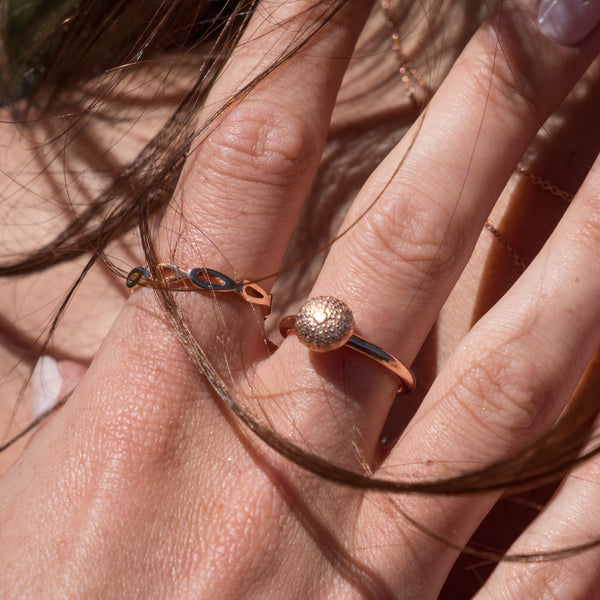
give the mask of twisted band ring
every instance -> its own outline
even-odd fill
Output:
[[[137,267],[130,271],[126,280],[126,286],[132,291],[139,286],[149,286],[166,288],[178,291],[195,290],[215,292],[236,292],[247,302],[260,308],[265,318],[270,314],[272,296],[257,284],[246,280],[236,282],[229,277],[213,269],[205,268],[192,268],[187,271],[169,263],[158,263],[155,268],[155,277],[148,268]]]
[[[392,372],[400,381],[399,393],[406,393],[414,389],[416,385],[416,380],[411,370],[394,356],[354,333],[354,319],[351,311],[345,303],[331,296],[323,296],[309,299],[300,309],[297,315],[287,316],[282,319],[279,324],[280,333],[284,338],[293,333],[297,336],[299,340],[311,350],[317,352],[329,352],[340,348],[344,346],[352,349],[370,358]]]

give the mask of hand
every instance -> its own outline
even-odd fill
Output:
[[[553,425],[598,343],[598,182],[593,170],[564,219],[530,268],[457,346],[394,449],[384,458],[378,441],[398,383],[373,362],[345,350],[314,356],[291,335],[274,353],[265,339],[262,316],[237,296],[175,292],[178,310],[215,372],[196,353],[194,365],[157,294],[149,288],[133,293],[68,403],[36,436],[16,466],[3,479],[0,494],[2,568],[0,587],[14,597],[313,597],[434,598],[461,548],[501,493],[473,496],[391,495],[327,482],[285,459],[259,441],[222,402],[230,399],[278,434],[341,467],[387,479],[415,481],[449,478],[517,453]],[[536,131],[599,51],[600,36],[595,34],[574,51],[557,48],[538,34],[531,4],[505,3],[493,20],[483,25],[415,126],[372,175],[355,200],[310,294],[338,296],[352,308],[359,333],[411,364],[466,264],[487,215]],[[276,272],[301,205],[313,180],[346,62],[331,57],[350,56],[370,4],[358,2],[334,17],[327,29],[226,113],[191,155],[156,242],[159,259],[186,267],[203,266],[250,280]],[[290,46],[295,28],[273,25],[295,16],[299,3],[273,2],[267,20],[260,9],[206,106],[217,106]],[[495,597],[539,597],[552,584],[556,563],[504,565],[482,592]],[[596,490],[582,481],[568,482],[537,524],[518,541],[522,547],[544,548],[546,531],[558,548],[573,538],[564,514],[582,487],[592,507]],[[571,557],[568,572],[558,570],[562,594],[576,597],[597,586],[595,568],[577,576],[596,552]],[[584,522],[586,535],[600,537]],[[446,541],[426,535],[415,523]],[[212,387],[198,369],[212,376]]]

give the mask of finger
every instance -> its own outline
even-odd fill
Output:
[[[570,479],[566,486],[537,519],[508,551],[509,555],[525,557],[548,553],[551,557],[557,555],[556,560],[512,561],[499,565],[482,591],[475,597],[479,600],[488,599],[501,600],[519,597],[587,599],[595,597],[600,581],[600,550],[596,548],[576,550],[587,543],[594,544],[600,536],[600,529],[589,515],[596,513],[600,500],[597,488],[598,464],[584,468]],[[565,550],[565,555],[561,558],[560,551]]]
[[[165,223],[166,252],[175,252],[177,259],[188,266],[202,266],[223,270],[231,276],[251,279],[266,275],[278,268],[300,205],[307,193],[319,163],[335,98],[354,45],[369,11],[370,2],[363,0],[334,12],[328,4],[306,0],[285,2],[271,0],[259,3],[247,30],[208,98],[201,122],[218,112],[257,78],[261,80],[254,88],[223,111],[220,117],[200,134],[200,143],[196,144],[186,166],[179,190]],[[286,56],[290,57],[263,79],[262,74]],[[306,44],[299,43],[310,36]]]
[[[434,98],[414,130],[385,161],[361,194],[345,222],[347,227],[365,214],[360,222],[335,245],[315,289],[316,293],[332,293],[350,301],[377,339],[388,340],[410,357],[414,355],[465,264],[492,206],[539,127],[569,91],[597,53],[599,36],[577,51],[566,51],[549,43],[538,31],[533,2],[506,2],[475,36]],[[386,311],[393,309],[393,320]],[[381,319],[382,310],[389,318]]]
[[[351,209],[342,229],[352,227],[334,246],[311,295],[336,295],[353,309],[358,333],[410,364],[430,330],[445,299],[461,273],[494,201],[541,123],[559,103],[598,51],[599,35],[575,51],[557,48],[537,31],[534,2],[505,2],[473,39],[411,133],[400,144],[373,175]],[[351,388],[364,417],[359,428],[374,449],[397,382],[382,375],[380,367],[364,359],[338,353],[346,368],[337,383],[339,402],[344,406],[345,391]],[[308,351],[291,338],[280,349],[281,364],[307,365]],[[308,367],[302,371],[303,381],[311,381]],[[343,369],[339,363],[326,371]]]
[[[480,592],[475,596],[475,600],[508,600],[514,598],[568,598],[574,600],[586,600],[595,597],[600,581],[599,573],[600,552],[597,548],[580,552],[575,551],[572,556],[550,560],[529,561],[525,560],[500,565]],[[590,527],[590,506],[598,507],[598,499],[594,497],[594,504],[588,503],[589,489],[579,489],[580,495],[573,495],[570,499],[571,503],[567,506],[561,504],[560,509],[566,512],[558,513],[559,507],[552,507],[548,513],[548,518],[542,518],[526,531],[524,540],[510,549],[509,554],[522,553],[529,554],[537,552],[541,549],[570,548],[579,546],[583,540],[590,540],[600,534],[593,521]],[[542,532],[541,526],[552,527],[551,532]]]
[[[590,519],[590,514],[595,514],[600,503],[600,491],[597,486],[599,462],[595,459],[570,475],[560,490],[541,514],[523,533],[506,554],[515,559],[500,563],[477,596],[477,600],[491,599],[500,600],[515,598],[555,598],[586,599],[594,597],[600,583],[600,550],[598,546],[600,531],[595,519]]]
[[[442,372],[385,466],[391,477],[435,479],[472,471],[521,452],[555,422],[600,341],[600,309],[596,300],[600,291],[600,267],[597,256],[600,239],[600,202],[597,192],[600,185],[600,160],[594,166],[574,202],[540,254],[525,273],[498,304],[484,317],[464,340]],[[464,544],[499,494],[440,500],[434,504],[407,498],[403,505],[418,522],[427,521],[429,527],[459,546]],[[431,540],[423,539],[417,553],[417,564],[427,564],[433,552],[439,557],[435,567],[442,579],[454,556],[454,551]],[[431,574],[430,566],[420,574],[424,579]]]

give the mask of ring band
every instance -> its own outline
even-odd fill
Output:
[[[183,291],[195,290],[217,292],[236,292],[247,302],[259,308],[265,318],[270,314],[272,296],[257,284],[247,280],[236,282],[229,277],[213,269],[205,268],[192,268],[187,271],[169,263],[158,263],[155,269],[157,276],[155,278],[149,268],[136,267],[129,272],[126,281],[126,286],[133,292],[137,286],[148,286]]]
[[[317,352],[325,352],[332,351],[345,346],[363,354],[383,366],[391,372],[399,379],[401,384],[397,393],[406,393],[413,390],[416,385],[416,378],[410,369],[394,356],[354,333],[354,319],[351,311],[345,303],[331,296],[322,296],[308,300],[300,309],[297,315],[286,316],[279,323],[280,333],[284,338],[293,333],[297,336],[299,340],[311,350]]]

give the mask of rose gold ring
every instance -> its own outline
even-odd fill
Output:
[[[297,315],[284,317],[279,324],[280,332],[284,338],[293,333],[305,345],[311,350],[317,352],[329,352],[340,348],[344,346],[352,349],[372,359],[393,373],[400,381],[399,393],[406,393],[413,390],[416,385],[416,379],[411,370],[398,359],[377,346],[367,341],[354,333],[354,319],[351,311],[345,303],[331,296],[323,296],[309,299],[300,309]]]
[[[265,319],[270,314],[272,296],[257,284],[247,280],[236,281],[224,274],[213,269],[200,267],[186,270],[168,263],[158,263],[153,270],[142,267],[136,267],[129,272],[126,281],[126,286],[133,292],[138,286],[147,286],[178,291],[196,290],[217,293],[235,292],[247,302],[261,310]]]

